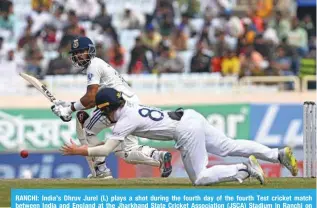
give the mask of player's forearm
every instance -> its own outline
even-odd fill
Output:
[[[106,144],[98,146],[92,147],[88,147],[88,156],[107,156],[119,145],[121,141],[119,140],[109,139],[104,143]]]
[[[80,100],[74,103],[71,107],[72,111],[75,111],[89,109],[94,107],[95,105],[95,97],[99,88],[99,85],[97,84],[90,84],[92,85],[88,85],[86,93]]]
[[[81,102],[85,107],[87,109],[89,109],[95,107],[95,96],[85,94],[87,95],[83,96],[80,100]]]
[[[95,104],[94,97],[90,95],[85,94],[87,95],[84,95],[80,100],[80,104],[79,104],[80,106],[78,110],[78,107],[76,107],[76,103],[73,103],[71,107],[72,111],[82,110],[89,109],[95,107]]]

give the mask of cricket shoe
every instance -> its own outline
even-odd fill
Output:
[[[172,170],[172,163],[171,165],[172,158],[172,154],[168,152],[163,151],[161,152],[160,153],[160,163],[161,163],[160,167],[161,177],[167,177],[171,174]]]
[[[101,179],[112,179],[113,177],[111,171],[108,169],[107,171],[103,171],[103,172],[98,170],[97,172],[96,170],[96,176],[94,176],[91,174],[88,175],[87,178],[92,179],[98,178]]]
[[[105,167],[104,163],[106,162],[103,162],[99,164],[95,167],[96,176],[94,176],[91,174],[88,175],[87,178],[91,178],[108,179],[112,179],[113,177],[110,169]]]
[[[297,160],[293,154],[292,149],[290,147],[286,147],[284,148],[279,150],[278,157],[279,160],[281,164],[287,168],[291,173],[293,176],[297,176],[298,172]]]
[[[261,185],[265,183],[265,177],[264,173],[255,156],[251,155],[250,157],[249,155],[249,161],[245,163],[243,163],[246,167],[246,169],[241,169],[235,177],[241,184],[246,178],[253,177],[260,181]]]

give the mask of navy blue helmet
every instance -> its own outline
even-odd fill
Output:
[[[77,37],[79,38],[75,38],[72,42],[71,49],[69,53],[71,54],[71,59],[74,65],[78,67],[80,67],[87,68],[91,62],[91,60],[95,57],[96,53],[96,49],[95,46],[91,40],[87,37]]]
[[[102,88],[97,92],[95,100],[97,108],[101,110],[104,115],[108,115],[111,112],[119,108],[125,101],[122,96],[122,92],[118,92],[118,91],[112,88],[108,88],[104,87],[106,88]]]

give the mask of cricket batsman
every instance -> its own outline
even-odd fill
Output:
[[[95,107],[95,100],[96,94],[99,89],[104,87],[113,88],[122,93],[123,98],[132,103],[139,103],[139,99],[129,86],[116,70],[104,61],[96,57],[96,50],[92,41],[86,37],[80,37],[73,40],[70,53],[73,64],[81,69],[86,71],[87,77],[87,90],[85,95],[79,100],[75,102],[70,102],[58,100],[53,103],[52,112],[66,122],[72,120],[72,113],[77,111],[76,118],[76,130],[77,136],[81,144],[92,146],[98,145],[100,142],[97,137],[98,133],[105,128],[108,128],[114,125],[107,117],[103,115],[100,109],[95,109],[90,117],[84,110]],[[168,177],[172,170],[171,161],[172,155],[168,152],[164,151],[160,151],[152,147],[139,145],[136,137],[128,134],[127,138],[113,150],[116,156],[123,158],[127,163],[134,164],[142,164],[160,167],[161,177]],[[107,179],[112,177],[111,171],[107,167],[105,163],[105,157],[86,157],[92,174],[87,177],[94,177]]]
[[[105,156],[106,156],[126,140],[127,136],[131,135],[143,137],[154,140],[174,140],[176,149],[180,151],[183,163],[186,171],[193,185],[205,185],[228,181],[238,181],[241,183],[246,179],[250,177],[254,177],[259,180],[262,185],[265,181],[264,173],[256,158],[263,160],[283,164],[295,176],[298,171],[296,160],[289,147],[280,150],[268,148],[268,147],[253,141],[245,140],[234,140],[228,137],[222,132],[213,127],[202,115],[191,109],[185,110],[179,109],[175,111],[164,111],[151,107],[142,106],[125,100],[122,93],[112,88],[103,88],[96,94],[96,104],[102,115],[105,115],[114,125],[112,137],[108,138],[104,145],[89,147],[86,145],[78,146],[72,142],[70,145],[64,145],[61,150],[64,155]],[[208,157],[208,153],[223,156],[236,156],[249,157],[249,162],[230,165],[217,165],[207,168]]]

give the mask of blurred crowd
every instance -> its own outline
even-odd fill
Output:
[[[21,34],[15,34],[15,25],[19,21],[15,12],[15,6],[10,0],[1,0],[0,33],[0,61],[2,66],[16,65],[17,69],[42,77],[46,75],[56,75],[77,73],[68,56],[71,40],[78,36],[89,36],[95,43],[98,57],[106,61],[121,73],[137,74],[199,72],[220,73],[225,76],[298,75],[302,73],[315,74],[315,70],[305,72],[301,71],[303,64],[314,61],[316,54],[316,42],[315,23],[308,14],[300,20],[296,15],[296,1],[290,0],[266,0],[250,1],[249,8],[236,12],[230,0],[157,0],[154,12],[150,14],[137,13],[130,4],[126,4],[122,10],[111,16],[107,11],[107,1],[101,0],[31,0],[32,11],[23,18],[23,27]],[[135,38],[134,45],[129,51],[119,39],[122,30],[141,31]],[[185,70],[186,64],[183,54],[190,51],[188,70]]]

